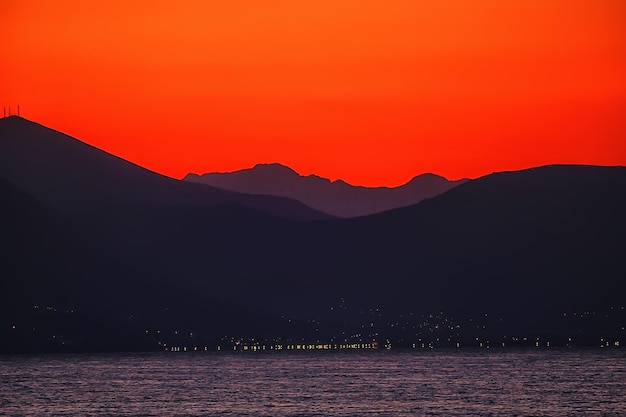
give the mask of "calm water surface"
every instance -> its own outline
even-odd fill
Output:
[[[265,354],[229,354],[221,353],[88,355],[0,356],[0,415],[17,416],[387,416],[626,416],[626,350],[538,351],[517,351],[459,350],[461,351]]]

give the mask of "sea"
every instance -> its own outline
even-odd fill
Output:
[[[626,416],[626,349],[614,349],[561,350],[557,349],[482,349],[338,352],[230,352],[204,352],[129,354],[64,354],[0,356],[0,416],[288,416],[292,417],[335,416]]]

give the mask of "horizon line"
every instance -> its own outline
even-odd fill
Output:
[[[617,165],[565,162],[558,162],[536,165],[527,165],[520,168],[497,170],[476,176],[464,176],[452,179],[432,171],[427,171],[413,176],[397,185],[363,185],[357,184],[347,181],[340,177],[333,178],[333,177],[320,175],[314,172],[304,174],[293,168],[288,164],[275,160],[272,162],[257,162],[250,166],[246,166],[231,170],[222,171],[218,170],[214,171],[210,170],[199,173],[190,170],[181,176],[175,176],[166,174],[154,169],[150,168],[119,155],[106,150],[75,136],[25,117],[20,114],[4,114],[0,119],[5,119],[18,118],[54,131],[74,139],[133,164],[150,171],[169,178],[180,181],[184,181],[184,178],[190,175],[200,176],[210,174],[228,174],[251,170],[261,165],[278,165],[289,169],[302,178],[315,177],[330,181],[331,183],[342,182],[352,187],[373,188],[398,188],[408,184],[416,178],[426,175],[431,175],[439,177],[451,182],[475,180],[486,176],[500,173],[521,171],[550,166],[585,166],[608,167],[626,167],[626,165],[616,164]]]

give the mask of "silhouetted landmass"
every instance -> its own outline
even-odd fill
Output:
[[[290,168],[279,164],[258,164],[254,168],[228,173],[189,174],[183,179],[186,181],[205,184],[228,190],[259,195],[274,195],[292,198],[302,202],[308,206],[337,217],[354,217],[368,215],[415,204],[425,199],[442,193],[467,181],[465,180],[450,181],[440,176],[432,174],[424,174],[417,176],[404,185],[394,188],[353,186],[341,180],[333,181],[315,175],[301,176]]]
[[[321,219],[330,217],[291,199],[271,196],[253,196],[180,181],[150,171],[61,133],[22,118],[14,116],[0,119],[0,176],[50,206],[68,213],[75,213],[112,207],[121,207],[153,205],[171,206],[239,204],[282,217],[303,220]]]
[[[492,174],[461,185],[418,204],[366,217],[295,222],[234,201],[223,204],[164,204],[146,199],[139,204],[111,203],[110,198],[118,192],[99,185],[90,191],[89,210],[68,210],[67,200],[51,199],[42,189],[53,182],[45,175],[51,164],[26,164],[20,172],[29,173],[28,182],[7,169],[5,119],[0,122],[0,145],[2,152],[0,216],[4,219],[0,265],[0,352],[115,350],[160,350],[176,346],[235,346],[259,344],[380,342],[403,346],[500,345],[533,345],[540,342],[555,345],[598,345],[602,343],[626,343],[624,302],[626,294],[626,167],[550,166],[521,171]],[[64,163],[75,167],[63,188],[68,195],[88,187],[88,182],[70,180],[74,177],[87,178],[89,168],[63,156]],[[28,146],[33,154],[44,152],[37,141]],[[97,195],[100,188],[107,198]]]

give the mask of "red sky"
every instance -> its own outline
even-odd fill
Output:
[[[260,162],[281,162],[304,174],[315,174],[360,185],[400,185],[419,173],[434,172],[452,179],[552,163],[626,165],[626,0],[326,0],[132,1],[37,1],[3,0],[0,6],[0,106],[21,106],[23,116],[61,131],[148,168],[178,178],[189,172],[229,171],[249,167]]]

